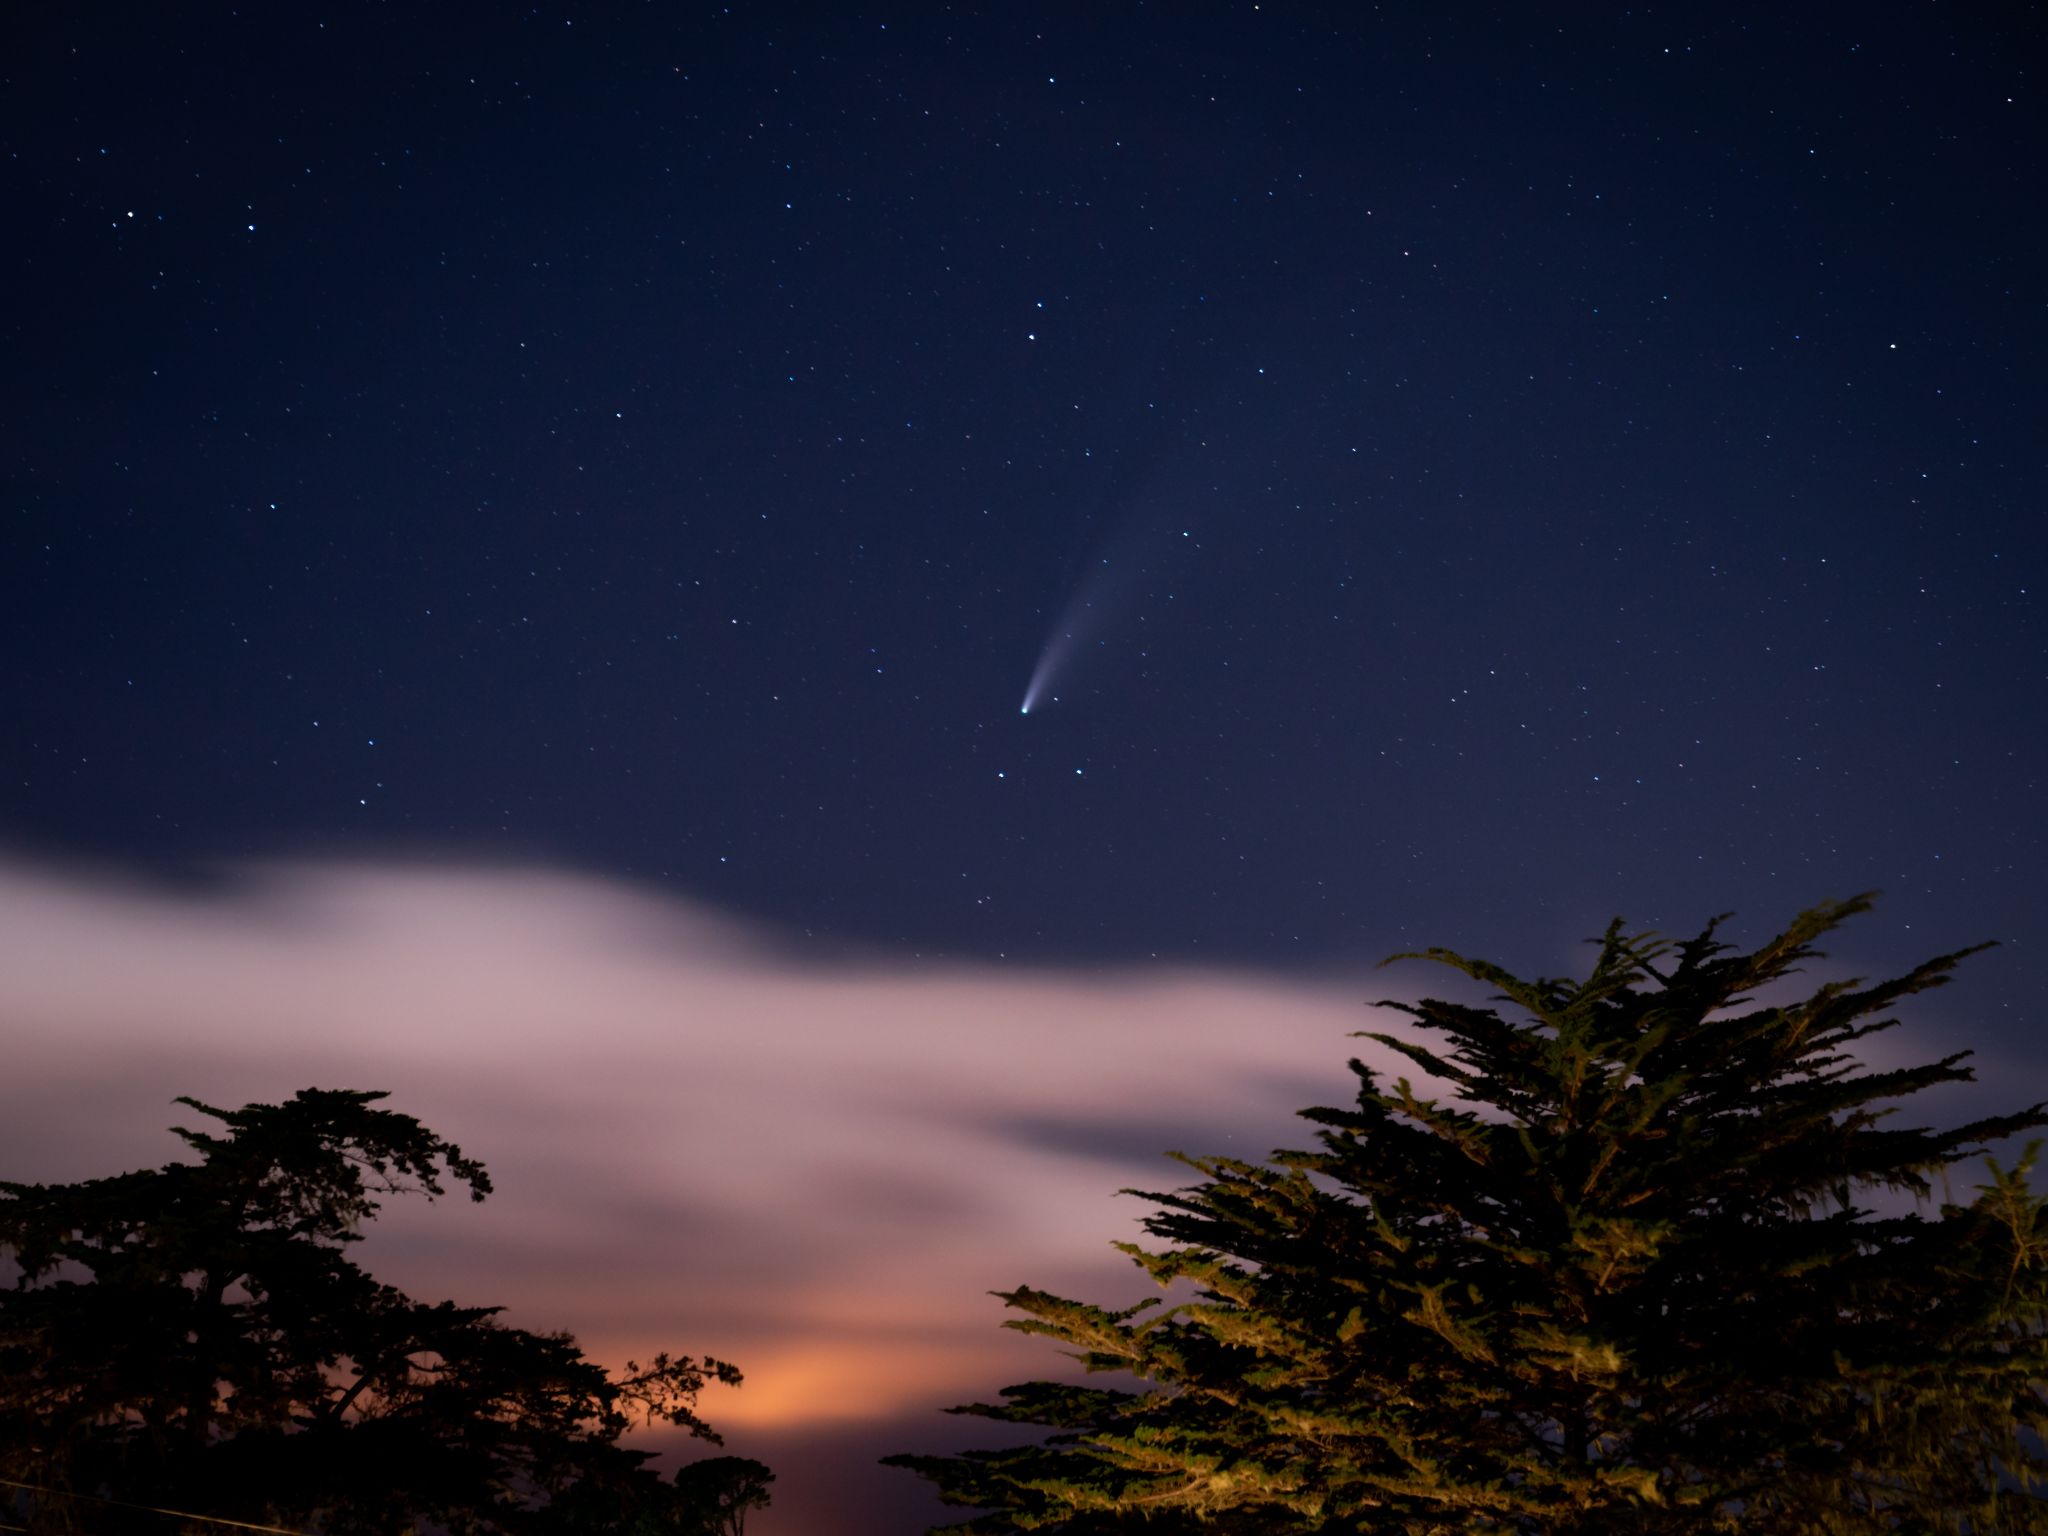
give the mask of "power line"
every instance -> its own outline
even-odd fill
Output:
[[[184,1520],[195,1520],[242,1530],[267,1533],[271,1536],[311,1536],[298,1529],[241,1521],[197,1513],[141,1504],[99,1496],[44,1488],[0,1477],[0,1486],[22,1490],[33,1494],[93,1502],[108,1506],[153,1513]],[[1,1525],[0,1529],[19,1531],[27,1528]]]

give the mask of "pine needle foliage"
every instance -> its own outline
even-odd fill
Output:
[[[1388,1083],[1356,1060],[1356,1106],[1305,1110],[1319,1145],[1265,1161],[1180,1157],[1201,1182],[1173,1193],[1146,1193],[1155,1246],[1119,1245],[1172,1297],[1113,1312],[1025,1287],[998,1295],[1022,1316],[1005,1326],[1059,1341],[1090,1371],[1134,1379],[1136,1391],[1037,1381],[954,1411],[1049,1430],[1036,1444],[951,1457],[895,1456],[953,1503],[989,1511],[949,1530],[967,1533],[1436,1533],[2048,1532],[2043,1382],[2048,1376],[2048,1224],[2028,1181],[2034,1149],[1962,1205],[1934,1199],[1945,1169],[2048,1120],[2042,1105],[1944,1130],[1894,1126],[1896,1101],[1973,1076],[1960,1052],[1910,1068],[1866,1065],[1858,1045],[1894,1025],[1893,1004],[1946,983],[1967,949],[1880,983],[1830,982],[1793,1002],[1757,1001],[1817,954],[1815,940],[1870,906],[1862,896],[1812,909],[1760,949],[1742,954],[1707,930],[1680,944],[1610,926],[1585,978],[1526,980],[1442,949],[1420,955],[1494,988],[1496,1007],[1400,1002],[1421,1039],[1367,1032],[1427,1075]]]

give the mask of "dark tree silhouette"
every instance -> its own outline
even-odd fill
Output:
[[[749,1458],[719,1455],[678,1467],[674,1483],[685,1507],[706,1531],[718,1536],[744,1536],[747,1513],[770,1504],[769,1485],[776,1479],[765,1464]]]
[[[1795,971],[1820,936],[1868,906],[1864,897],[1811,911],[1755,953],[1735,953],[1708,930],[1679,946],[1609,927],[1585,980],[1527,980],[1442,950],[1427,955],[1497,989],[1512,1015],[1440,1000],[1402,1006],[1434,1041],[1370,1034],[1447,1087],[1448,1102],[1357,1064],[1357,1107],[1309,1110],[1319,1149],[1249,1161],[1182,1158],[1202,1182],[1152,1200],[1154,1248],[1123,1246],[1176,1299],[1111,1311],[1024,1287],[1003,1295],[1021,1330],[1061,1341],[1091,1370],[1135,1376],[1139,1390],[1033,1382],[959,1411],[1052,1430],[1042,1443],[951,1457],[891,1457],[934,1482],[948,1502],[990,1510],[959,1532],[1430,1532],[2048,1532],[2043,1451],[2048,1227],[2026,1177],[2034,1152],[1962,1204],[1929,1209],[1935,1175],[1998,1140],[2048,1123],[2041,1106],[1943,1131],[1892,1127],[1889,1102],[1972,1076],[1960,1052],[1923,1065],[1872,1068],[1853,1055],[1898,1000],[1943,984],[1964,950],[1877,985],[1831,983],[1794,1002],[1751,1001]]]
[[[0,1184],[0,1258],[15,1272],[0,1296],[0,1477],[17,1486],[17,1508],[41,1528],[166,1529],[137,1507],[341,1532],[430,1524],[456,1534],[638,1524],[679,1535],[709,1528],[618,1439],[636,1421],[669,1423],[716,1443],[694,1405],[707,1382],[739,1383],[739,1371],[721,1361],[658,1354],[615,1375],[584,1357],[568,1334],[529,1332],[500,1323],[493,1308],[421,1303],[370,1277],[347,1254],[384,1196],[411,1191],[434,1199],[452,1182],[480,1201],[491,1189],[484,1167],[410,1117],[380,1107],[381,1093],[306,1089],[284,1104],[226,1110],[181,1098],[218,1128],[178,1131],[198,1160],[69,1185]]]

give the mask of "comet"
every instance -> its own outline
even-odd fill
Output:
[[[1020,708],[1020,715],[1028,716],[1044,701],[1058,699],[1051,691],[1058,673],[1071,656],[1075,645],[1075,636],[1071,628],[1064,628],[1048,639],[1028,683]]]
[[[1196,550],[1182,504],[1149,494],[1117,520],[1091,560],[1081,568],[1040,652],[1020,704],[1020,715],[1029,717],[1062,696],[1054,690],[1086,654],[1101,651],[1146,654],[1141,636],[1150,633],[1145,608],[1173,602],[1177,580]],[[1112,634],[1135,645],[1112,644]]]

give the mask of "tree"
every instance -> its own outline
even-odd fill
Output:
[[[15,1272],[0,1296],[0,1477],[33,1490],[21,1500],[35,1526],[104,1528],[137,1507],[336,1532],[433,1525],[458,1534],[636,1524],[695,1536],[683,1498],[617,1441],[636,1420],[674,1424],[709,1442],[719,1439],[694,1410],[706,1383],[738,1384],[740,1372],[724,1362],[663,1354],[614,1374],[584,1357],[568,1334],[528,1332],[499,1322],[496,1308],[421,1303],[370,1277],[347,1254],[384,1196],[413,1191],[433,1200],[452,1182],[480,1201],[492,1188],[483,1166],[412,1118],[377,1106],[385,1093],[306,1089],[284,1104],[224,1110],[188,1098],[177,1101],[220,1124],[213,1130],[174,1129],[199,1159],[65,1186],[0,1183],[0,1256]]]
[[[744,1536],[747,1513],[770,1504],[768,1485],[775,1481],[773,1472],[763,1463],[749,1458],[719,1455],[678,1467],[674,1483],[685,1505],[710,1536]]]
[[[1005,1326],[1061,1341],[1089,1371],[1126,1374],[1137,1390],[1035,1381],[956,1411],[1051,1430],[1039,1443],[950,1457],[889,1458],[931,1480],[948,1502],[990,1510],[958,1532],[1347,1532],[2048,1532],[2044,1457],[2048,1228],[2026,1180],[2034,1150],[1963,1204],[1931,1206],[1936,1175],[2001,1139],[2048,1123],[2043,1105],[1942,1131],[1891,1127],[1892,1101],[1973,1076],[1959,1052],[1922,1065],[1875,1069],[1853,1055],[1898,1000],[1944,984],[1966,949],[1879,984],[1832,982],[1793,1002],[1752,1000],[1816,954],[1812,942],[1870,904],[1860,898],[1811,910],[1755,953],[1738,953],[1707,931],[1680,945],[1610,927],[1584,980],[1529,980],[1440,949],[1422,955],[1497,989],[1496,1009],[1435,1000],[1405,1006],[1427,1042],[1370,1032],[1444,1087],[1383,1082],[1359,1061],[1356,1107],[1306,1110],[1318,1147],[1251,1161],[1181,1157],[1201,1182],[1159,1195],[1145,1228],[1165,1246],[1119,1245],[1175,1299],[1110,1310],[1024,1287],[999,1295],[1023,1317]]]

